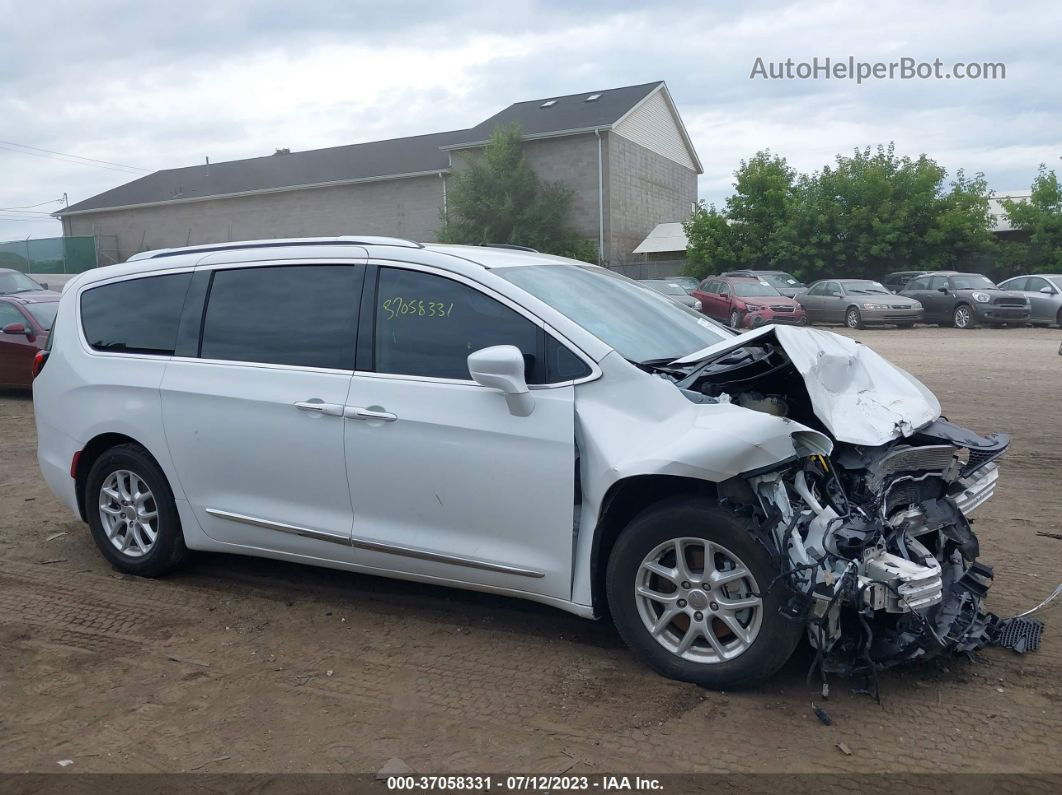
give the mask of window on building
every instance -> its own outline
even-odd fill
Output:
[[[381,268],[376,303],[374,362],[376,372],[471,381],[467,363],[468,355],[480,349],[497,345],[514,345],[524,354],[525,378],[528,383],[545,383],[545,368],[539,353],[542,330],[529,320],[496,300],[471,287],[451,279],[418,271],[390,268]]]
[[[208,297],[202,337],[201,356],[206,359],[353,370],[357,317],[363,267],[351,265],[294,265],[219,270],[215,272]]]
[[[112,283],[86,290],[81,297],[81,320],[86,339],[91,347],[99,351],[167,355],[173,355],[180,314],[192,273],[183,273],[140,278]]]

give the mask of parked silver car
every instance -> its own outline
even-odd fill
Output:
[[[1062,327],[1062,274],[1036,274],[1013,277],[999,285],[1001,289],[1023,294],[1030,302],[1030,321],[1035,324],[1055,324]]]
[[[808,322],[842,323],[850,328],[859,329],[866,325],[883,324],[893,324],[902,328],[909,328],[922,319],[923,307],[917,300],[893,294],[879,282],[861,279],[833,279],[814,282],[806,293],[798,294],[795,299],[804,307]]]
[[[699,312],[702,309],[701,302],[694,297],[678,282],[666,279],[658,280],[642,280],[642,284],[659,293],[666,296],[675,302],[681,305],[686,306]]]

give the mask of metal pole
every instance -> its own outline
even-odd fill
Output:
[[[605,265],[604,248],[604,206],[603,183],[603,166],[602,143],[600,129],[595,129],[595,133],[597,137],[598,149],[599,215],[599,265]]]

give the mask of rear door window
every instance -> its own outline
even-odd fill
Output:
[[[171,355],[174,351],[180,314],[192,273],[182,273],[147,277],[116,282],[85,290],[80,299],[82,325],[87,342],[95,350],[108,352]]]
[[[291,265],[216,270],[213,275],[204,317],[200,356],[205,359],[353,370],[357,319],[364,268],[357,265]]]

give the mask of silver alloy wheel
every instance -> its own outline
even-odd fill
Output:
[[[970,308],[965,305],[959,305],[954,312],[954,323],[957,328],[965,329],[969,327],[972,320],[972,316]]]
[[[737,310],[733,310],[730,315],[730,324],[731,328],[736,329],[740,329],[741,325],[741,315]]]
[[[157,538],[159,525],[158,506],[149,488],[140,476],[128,470],[117,470],[109,475],[101,486],[99,497],[99,513],[103,529],[111,544],[122,553],[130,557],[141,557],[150,552]]]
[[[849,328],[858,329],[860,322],[860,316],[857,309],[850,309],[846,315],[846,324]]]
[[[750,570],[733,552],[718,544],[702,538],[685,537],[670,540],[659,545],[643,559],[636,577],[635,589],[638,612],[645,628],[662,647],[686,660],[697,663],[718,663],[731,660],[748,650],[757,638],[763,618],[763,604],[758,585]]]

